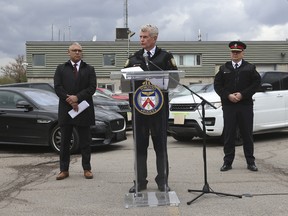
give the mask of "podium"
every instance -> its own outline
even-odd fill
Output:
[[[130,81],[130,103],[132,106],[133,132],[134,150],[134,165],[136,193],[127,193],[125,196],[125,207],[128,208],[132,207],[155,206],[178,206],[180,202],[175,191],[167,191],[168,173],[167,149],[167,130],[169,110],[168,101],[168,88],[175,88],[178,84],[178,79],[180,71],[133,71],[133,67],[126,70],[122,71],[122,75],[125,79]],[[138,176],[145,176],[142,169],[138,169],[139,165],[139,161],[146,162],[145,159],[137,158],[140,154],[137,154],[137,139],[139,143],[142,138],[141,133],[144,126],[142,120],[149,118],[156,118],[163,126],[163,131],[155,136],[160,136],[162,141],[157,143],[163,151],[163,162],[162,166],[156,163],[158,170],[160,166],[161,173],[163,173],[165,177],[164,184],[165,192],[148,192],[138,191]],[[138,131],[137,128],[141,128]]]
[[[146,206],[150,207],[155,206],[178,206],[180,202],[175,191],[167,191],[167,184],[168,168],[166,163],[167,159],[167,131],[169,110],[168,101],[168,88],[175,88],[179,82],[179,75],[183,71],[133,71],[133,67],[128,69],[121,72],[122,78],[123,78],[130,83],[130,95],[129,100],[132,107],[134,154],[134,167],[136,191],[135,193],[127,193],[125,196],[125,208]],[[165,192],[156,191],[158,192],[138,192],[138,171],[142,176],[142,170],[138,170],[138,164],[140,160],[137,155],[137,144],[136,140],[143,138],[136,139],[141,134],[140,129],[137,131],[141,127],[139,124],[141,116],[149,116],[152,118],[157,115],[160,120],[159,124],[163,130],[159,136],[162,136],[163,140],[161,144],[163,151],[163,163],[165,180]],[[137,118],[139,122],[137,123]]]

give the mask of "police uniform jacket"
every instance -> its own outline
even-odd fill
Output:
[[[242,64],[238,69],[234,69],[231,61],[227,62],[221,66],[218,73],[216,74],[214,82],[214,88],[217,93],[221,98],[222,105],[236,105],[228,99],[228,95],[232,93],[239,92],[242,94],[243,99],[236,104],[253,105],[252,97],[259,88],[261,82],[261,78],[254,65],[242,59]]]
[[[125,67],[128,67],[139,66],[145,71],[149,70],[153,71],[164,70],[177,70],[177,67],[174,59],[172,54],[169,52],[156,46],[155,54],[150,59],[153,63],[154,64],[149,64],[149,69],[147,68],[144,57],[143,58],[144,49],[141,49],[133,54],[127,61]],[[158,67],[154,66],[157,65]]]
[[[96,90],[96,76],[94,68],[88,64],[82,61],[80,65],[77,78],[74,77],[73,71],[73,67],[70,60],[65,63],[57,66],[54,77],[54,85],[55,91],[59,98],[58,116],[58,120],[60,125],[67,124],[71,124],[79,126],[84,126],[95,125],[95,117],[93,101],[92,97]],[[89,107],[73,119],[72,119],[68,113],[72,108],[72,106],[66,102],[67,95],[76,95],[78,98],[78,104],[85,100],[89,103]]]

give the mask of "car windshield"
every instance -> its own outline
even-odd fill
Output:
[[[113,92],[108,89],[103,88],[99,91],[101,91],[106,94],[111,96],[112,94],[113,96]]]
[[[95,94],[94,92],[94,96],[97,96],[100,97],[98,96],[110,99],[113,98],[111,96],[104,93],[99,90],[96,90]]]
[[[26,93],[25,94],[29,96],[35,103],[41,106],[58,106],[58,102],[59,100],[56,94],[53,93],[48,91],[32,91],[28,90],[24,92]]]

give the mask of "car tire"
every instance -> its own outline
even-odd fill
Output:
[[[176,134],[171,134],[171,135],[175,140],[183,142],[186,141],[190,141],[195,137],[193,136],[180,136]]]
[[[53,150],[57,152],[58,154],[60,153],[61,137],[60,127],[61,126],[57,125],[52,129],[50,136],[50,144]],[[74,127],[73,132],[70,147],[70,152],[71,154],[76,153],[79,151],[79,136],[77,131]]]

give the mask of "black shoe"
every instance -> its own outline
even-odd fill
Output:
[[[253,171],[258,171],[258,169],[256,165],[254,164],[248,164],[247,167],[248,170]]]
[[[147,189],[147,184],[138,184],[138,192],[139,192],[143,190]],[[129,189],[129,193],[136,193],[136,184],[135,184]]]
[[[169,186],[164,184],[165,185],[158,185],[158,190],[162,192],[169,192],[171,190]]]
[[[220,171],[227,171],[232,169],[232,166],[228,164],[223,164],[223,165],[220,169]]]

